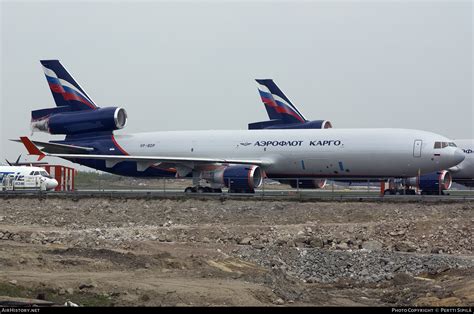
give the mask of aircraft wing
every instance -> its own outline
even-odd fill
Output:
[[[55,153],[62,154],[74,154],[87,153],[94,150],[93,148],[73,145],[55,143],[36,141],[31,141],[30,139],[30,142],[37,146],[42,147],[42,151],[46,153],[57,154]],[[15,139],[11,139],[11,141],[18,142],[22,142],[22,140]]]
[[[49,153],[41,151],[28,137],[21,137],[20,139],[27,149],[30,155],[38,155],[40,160],[46,156],[58,157],[68,159],[87,159],[106,160],[106,167],[112,167],[116,164],[122,161],[136,161],[138,169],[142,171],[152,165],[158,163],[171,163],[179,166],[181,165],[187,168],[193,168],[194,164],[210,164],[221,163],[238,164],[261,165],[266,165],[270,163],[268,161],[249,159],[234,159],[212,158],[187,157],[171,156],[149,156],[127,155],[105,155],[83,154],[77,154]]]
[[[46,156],[50,156],[63,158],[74,159],[78,158],[85,159],[109,160],[120,161],[144,161],[157,162],[180,163],[192,162],[203,163],[223,163],[244,164],[261,165],[265,163],[261,160],[231,159],[209,158],[184,157],[162,156],[145,156],[123,155],[101,155],[79,154],[46,154]]]

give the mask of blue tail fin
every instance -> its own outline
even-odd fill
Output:
[[[304,117],[271,79],[256,79],[258,86],[259,93],[267,111],[268,115],[271,120],[280,120],[285,123],[303,123],[307,121]]]
[[[58,107],[68,108],[68,110],[76,111],[77,110],[94,110],[98,108],[93,101],[61,64],[58,60],[40,60],[41,63],[54,99]]]

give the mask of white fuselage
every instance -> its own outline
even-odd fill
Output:
[[[453,140],[459,148],[462,149],[465,155],[465,159],[459,164],[449,169],[451,173],[454,180],[469,180],[474,183],[474,139],[463,139],[461,140]],[[462,183],[462,181],[459,182]]]
[[[268,176],[279,177],[408,177],[449,168],[461,162],[464,157],[461,151],[453,146],[434,151],[434,141],[451,142],[447,138],[434,133],[416,130],[398,129],[300,129],[298,130],[240,130],[178,131],[143,133],[127,135],[114,135],[119,146],[130,155],[145,156],[173,156],[203,158],[242,159],[258,159],[267,162],[262,167]]]
[[[0,186],[6,176],[12,177],[14,181],[21,181],[27,178],[37,178],[39,184],[43,185],[46,190],[50,190],[56,188],[58,184],[57,180],[49,176],[45,169],[40,167],[26,166],[0,166]]]

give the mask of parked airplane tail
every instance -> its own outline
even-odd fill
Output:
[[[307,121],[304,117],[274,82],[272,79],[255,79],[258,85],[258,89],[261,99],[264,104],[270,120],[251,123],[247,127],[252,130],[261,129],[313,129],[332,128],[331,122],[327,120],[321,120]]]
[[[109,107],[99,108],[62,65],[58,60],[41,60],[45,75],[57,107],[37,110],[32,111],[31,125],[32,131],[40,131],[52,134],[64,134],[68,136],[75,136],[83,134],[90,134],[107,132],[111,134],[113,130],[121,129],[125,126],[127,118],[126,112],[123,108],[113,107]]]
[[[50,89],[56,104],[59,107],[68,107],[72,110],[93,110],[98,108],[93,101],[62,65],[58,60],[40,60]]]
[[[271,120],[281,120],[286,123],[301,123],[307,121],[303,116],[273,81],[272,79],[256,79],[257,84],[261,99],[264,104],[268,114]]]

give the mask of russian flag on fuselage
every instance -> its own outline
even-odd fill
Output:
[[[58,60],[41,60],[41,62],[46,78],[54,99],[58,107],[70,107],[71,110],[93,110],[98,108],[92,100],[61,64]]]

